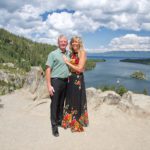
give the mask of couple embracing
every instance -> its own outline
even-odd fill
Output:
[[[84,131],[84,127],[88,126],[89,121],[88,120],[87,104],[85,88],[84,77],[83,73],[85,68],[86,58],[86,53],[83,47],[82,39],[76,36],[72,38],[69,45],[69,51],[65,50],[68,44],[68,40],[64,35],[60,35],[58,38],[58,49],[57,49],[49,54],[48,57],[46,64],[47,67],[46,72],[46,76],[47,86],[50,96],[51,100],[50,109],[50,117],[52,129],[52,133],[55,137],[59,136],[58,127],[59,126],[60,126],[66,129],[66,128],[70,128],[72,132],[80,132]]]

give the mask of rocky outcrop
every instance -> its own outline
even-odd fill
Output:
[[[89,105],[91,105],[92,102],[92,105],[93,109],[97,109],[103,104],[113,105],[115,106],[124,112],[126,112],[132,115],[140,116],[145,117],[150,116],[150,96],[148,96],[141,94],[136,94],[130,91],[124,94],[122,97],[113,91],[98,92],[100,91],[93,88],[89,88],[85,91],[87,91],[87,97]]]
[[[14,91],[14,90],[22,87],[24,83],[25,75],[22,75],[18,73],[11,71],[13,72],[6,70],[0,69],[0,95],[6,94],[11,92]]]
[[[120,95],[116,93],[113,91],[106,91],[102,93],[99,95],[103,98],[103,102],[109,105],[114,105],[118,104],[121,99]]]
[[[87,88],[86,91],[87,101],[89,105],[91,105],[92,108],[95,108],[99,106],[103,103],[103,98],[99,96],[102,92],[100,89],[98,90],[92,87],[91,88]]]
[[[150,96],[148,96],[141,94],[136,94],[132,92],[128,91],[130,92],[125,93],[122,97],[121,101],[119,103],[118,108],[122,109],[121,110],[130,114],[133,114],[139,116],[150,116]]]
[[[38,87],[40,82],[42,79],[43,75],[43,71],[41,67],[32,67],[30,72],[28,73],[26,77],[24,87],[23,85],[24,88],[29,90],[29,93],[30,91],[33,95],[34,94]]]
[[[32,98],[33,100],[37,100],[49,97],[49,94],[47,90],[46,81],[44,75],[44,73],[41,67],[31,67],[31,71],[28,74],[25,80],[25,84],[24,84],[23,88],[32,94]]]
[[[38,87],[36,91],[37,99],[42,99],[50,97],[49,96],[48,90],[47,89],[46,80],[47,79],[43,78],[42,79],[40,82]]]

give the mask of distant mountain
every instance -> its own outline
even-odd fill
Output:
[[[111,52],[96,53],[88,53],[87,55],[90,57],[94,56],[97,57],[115,57],[130,58],[150,58],[150,51],[109,51]]]

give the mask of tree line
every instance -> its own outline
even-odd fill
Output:
[[[57,48],[55,45],[54,45],[39,43],[33,41],[13,34],[3,29],[0,29],[0,63],[12,63],[16,65],[14,66],[24,69],[25,71],[29,71],[31,66],[41,66],[45,71],[45,64],[48,54],[53,50]]]

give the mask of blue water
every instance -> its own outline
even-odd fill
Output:
[[[95,68],[93,70],[89,71],[87,71],[84,73],[85,77],[85,81],[86,87],[100,87],[106,85],[116,85],[116,86],[120,85],[124,85],[127,89],[135,92],[142,93],[145,88],[147,90],[149,95],[150,95],[150,65],[146,65],[134,63],[122,62],[118,61],[123,58],[118,58],[108,57],[110,58],[105,58],[106,60],[106,62],[101,62],[97,63]],[[132,78],[129,76],[135,71],[136,71],[139,70],[145,73],[146,75],[147,80],[140,80]]]

